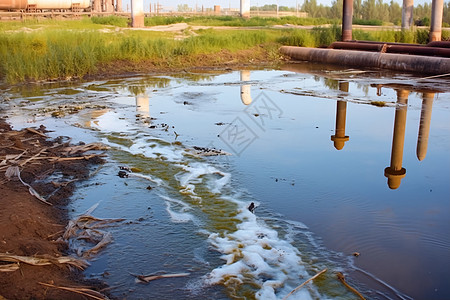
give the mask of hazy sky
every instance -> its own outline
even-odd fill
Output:
[[[240,2],[239,0],[158,0],[160,4],[165,8],[169,9],[170,7],[174,10],[177,10],[177,4],[187,4],[191,7],[195,7],[196,3],[200,9],[203,4],[205,8],[208,7],[212,8],[215,5],[219,5],[227,8],[230,6],[233,8],[239,8]],[[282,6],[295,7],[296,3],[302,5],[305,0],[278,0],[278,4],[278,5]],[[275,4],[277,0],[254,0],[250,2],[252,6],[256,5],[261,6],[265,4]],[[157,0],[144,0],[144,11],[148,12],[149,10],[150,3],[152,3],[152,11],[153,9],[153,5]],[[431,4],[431,0],[414,0],[415,5],[427,3]],[[317,0],[318,4],[331,5],[332,0]],[[127,3],[129,6],[130,0],[123,0],[123,7],[125,11],[127,8]],[[399,0],[394,0],[401,5],[403,1]],[[390,3],[390,0],[382,0],[386,3]],[[447,3],[447,0],[443,1]],[[130,5],[128,9],[131,9]]]

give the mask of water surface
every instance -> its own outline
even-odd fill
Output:
[[[4,89],[1,111],[16,128],[44,124],[57,136],[70,136],[75,141],[100,141],[110,146],[107,163],[89,180],[80,184],[71,204],[72,213],[75,217],[99,201],[94,216],[106,218],[126,218],[124,222],[109,229],[115,239],[92,263],[86,274],[106,280],[114,296],[130,299],[175,299],[282,298],[298,285],[324,268],[329,270],[311,285],[294,294],[290,299],[358,299],[336,279],[337,272],[344,272],[349,282],[369,299],[448,299],[450,295],[450,185],[450,97],[448,80],[424,80],[410,75],[338,69],[323,71],[319,68],[301,64],[286,66],[280,70],[266,70],[203,74],[185,74],[165,76],[149,76],[67,85]],[[176,273],[189,272],[187,277],[163,279],[146,284],[137,284],[131,274],[150,274],[159,272]],[[193,147],[215,148],[231,154],[209,157],[199,155]],[[135,169],[129,178],[118,178],[119,165]],[[247,208],[253,202],[256,208],[253,214]]]

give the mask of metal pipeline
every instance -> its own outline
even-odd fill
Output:
[[[450,42],[448,41],[434,41],[427,44],[428,47],[435,47],[446,48],[450,48]]]
[[[357,50],[382,52],[389,53],[396,53],[417,55],[446,57],[450,58],[450,49],[448,48],[432,47],[416,45],[408,45],[381,43],[366,43],[344,42],[333,42],[329,48],[336,49]]]
[[[343,65],[364,68],[378,68],[409,72],[415,72],[425,74],[445,74],[450,73],[450,58],[435,57],[431,57],[415,55],[406,55],[390,53],[372,52],[346,50],[328,49],[308,48],[288,46],[283,46],[279,49],[281,53],[290,57],[295,60],[314,62],[319,62],[329,64]]]

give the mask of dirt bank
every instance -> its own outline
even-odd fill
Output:
[[[171,73],[188,72],[199,72],[219,70],[234,70],[251,69],[268,67],[275,68],[281,63],[287,61],[278,51],[279,45],[275,44],[266,45],[233,52],[226,50],[221,50],[220,52],[212,54],[199,54],[191,57],[176,57],[169,61],[163,63],[149,60],[143,61],[124,61],[118,60],[99,65],[96,71],[84,77],[87,80],[101,79],[115,77],[133,76],[141,74],[162,74],[166,75]]]
[[[81,151],[69,153],[70,144],[63,139],[50,140],[45,135],[45,128],[26,129],[14,132],[4,120],[0,119],[0,264],[0,299],[88,299],[78,294],[44,286],[40,282],[64,287],[85,286],[91,287],[97,290],[103,288],[101,283],[84,280],[81,270],[75,269],[70,270],[67,266],[52,264],[44,266],[34,266],[26,263],[12,264],[1,258],[8,255],[15,255],[44,258],[57,258],[68,254],[67,244],[60,240],[68,221],[66,205],[69,197],[72,193],[76,182],[87,178],[93,166],[102,163],[102,159],[97,154],[88,156],[89,153]],[[15,176],[8,178],[5,174],[8,169],[12,170],[15,166],[19,167],[21,180],[31,185],[39,195],[45,198],[51,205],[41,202],[37,197],[30,194],[29,189]],[[6,266],[18,266],[18,270],[3,272]]]

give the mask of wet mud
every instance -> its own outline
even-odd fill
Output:
[[[68,198],[73,192],[76,182],[88,178],[93,168],[103,163],[103,159],[97,155],[80,159],[85,153],[80,152],[68,155],[66,149],[72,145],[60,139],[50,140],[45,135],[46,131],[44,127],[24,129],[20,131],[14,131],[6,121],[0,119],[0,204],[1,208],[0,213],[0,253],[5,254],[44,258],[49,257],[60,257],[68,253],[68,245],[60,240],[68,221],[67,207]],[[86,299],[82,295],[45,286],[41,283],[67,287],[86,286],[99,290],[106,286],[98,280],[85,280],[81,271],[57,265],[37,266],[21,263],[16,271],[1,271],[10,263],[0,260],[0,299]],[[5,169],[19,167],[21,180],[31,186],[39,195],[48,201],[51,205],[43,203],[30,193],[28,188],[16,177],[7,178]],[[44,157],[50,157],[53,159],[39,159]]]

